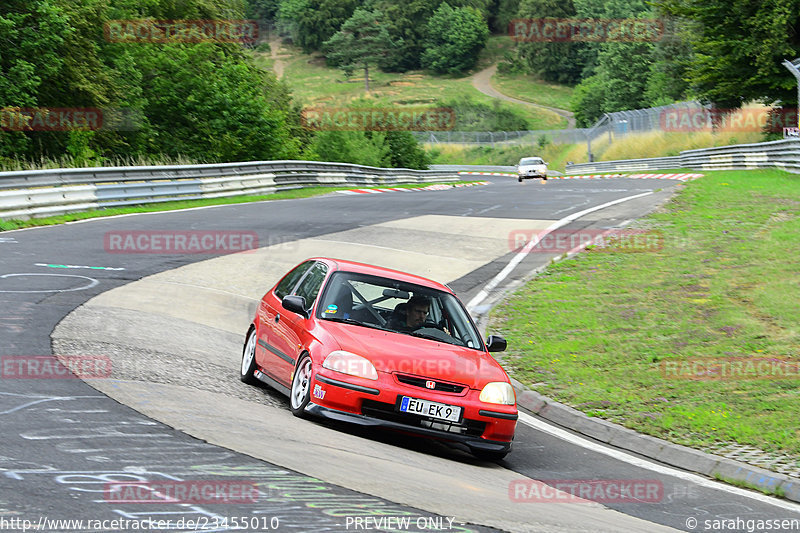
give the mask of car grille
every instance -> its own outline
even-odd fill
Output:
[[[395,410],[395,405],[371,400],[364,400],[362,404],[362,414],[374,418],[402,424],[408,426],[434,429],[449,433],[478,437],[482,435],[487,427],[485,422],[467,419],[463,419],[461,423],[453,423],[445,421],[429,419],[412,414],[402,413]]]
[[[404,374],[395,374],[397,381],[404,384],[429,390],[457,394],[461,394],[466,388],[465,386],[436,380],[432,380]],[[434,388],[430,388],[425,385],[429,381],[433,381],[435,384]]]

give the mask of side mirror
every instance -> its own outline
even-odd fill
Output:
[[[294,313],[301,315],[305,318],[309,318],[309,315],[306,309],[306,305],[305,298],[301,296],[293,295],[287,295],[282,300],[282,307],[287,310]]]
[[[507,344],[506,339],[501,336],[497,335],[490,335],[486,342],[487,350],[490,352],[501,352],[506,350]]]

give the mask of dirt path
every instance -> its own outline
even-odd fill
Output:
[[[539,108],[551,111],[568,120],[568,128],[575,128],[576,123],[573,112],[566,110],[533,103],[508,96],[496,90],[491,83],[491,79],[497,70],[497,65],[495,64],[475,74],[472,82],[474,87],[481,92],[491,97],[515,103]]]
[[[281,44],[282,40],[278,37],[271,41],[270,42],[271,53],[271,57],[273,61],[273,69],[278,79],[282,78],[284,72],[285,64],[278,54],[280,49]]]

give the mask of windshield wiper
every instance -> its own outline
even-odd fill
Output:
[[[323,320],[333,321],[343,323],[351,324],[360,326],[385,331],[385,329],[380,326],[370,323],[366,323],[350,318],[332,317],[328,317]]]
[[[450,344],[452,344],[444,340],[440,337],[436,336],[426,333],[418,331],[413,331],[409,333],[409,334],[416,337],[424,338],[437,341],[440,342],[444,342]]]

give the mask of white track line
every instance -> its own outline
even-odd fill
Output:
[[[540,240],[551,232],[581,217],[593,212],[621,203],[653,194],[651,190],[650,192],[643,193],[619,199],[569,215],[555,222],[538,235],[534,235],[531,240],[517,255],[513,257],[506,267],[484,286],[484,288],[474,297],[470,301],[467,305],[468,310],[472,310],[476,307],[488,297],[490,292],[502,282],[530,252]]]
[[[549,424],[523,412],[519,412],[519,421],[535,429],[560,439],[627,463],[637,467],[648,469],[657,473],[672,476],[704,487],[718,490],[745,497],[798,513],[800,513],[800,506],[794,503],[725,484],[694,474],[659,464],[634,456],[622,451],[604,446]]]

